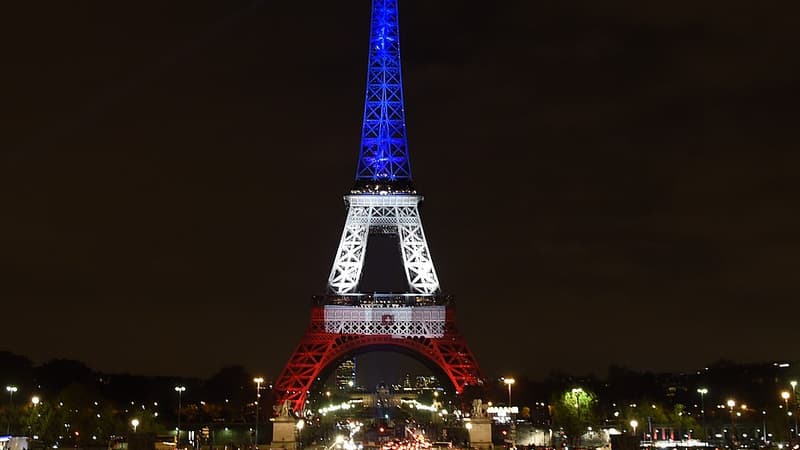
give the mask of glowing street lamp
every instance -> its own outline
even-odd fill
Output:
[[[17,386],[10,385],[5,387],[7,388],[6,389],[9,394],[9,401],[10,409],[13,409],[13,394],[17,392],[18,390]],[[11,419],[9,414],[9,421],[8,421],[6,434],[9,435],[11,434]]]
[[[789,417],[791,413],[788,409],[788,399],[790,398],[791,394],[787,391],[782,391],[781,393],[781,397],[784,401],[787,417],[787,427],[788,431],[787,440],[791,440],[791,431],[789,423],[790,420]]]
[[[503,382],[507,385],[508,389],[508,405],[509,411],[512,407],[511,396],[512,390],[512,386],[515,382],[515,379],[511,378],[503,378]],[[511,434],[510,441],[512,447],[515,447],[515,438],[516,434],[515,425],[515,419],[512,412],[511,430]]]
[[[736,445],[736,438],[735,419],[734,408],[736,403],[733,399],[729,399],[726,403],[730,410],[731,420],[732,442],[732,446],[735,447]]]
[[[34,409],[39,405],[41,400],[39,396],[35,395],[31,397],[31,405],[32,403]],[[31,424],[29,427],[34,435],[34,439],[36,438],[35,436],[36,434],[33,429],[34,428]]]
[[[178,394],[179,399],[178,404],[178,410],[176,435],[175,439],[176,447],[179,442],[180,436],[181,410],[182,410],[182,393],[187,390],[185,386],[180,385],[173,388]]]
[[[509,409],[511,406],[511,396],[512,386],[515,382],[515,379],[511,378],[504,378],[503,381],[507,386],[508,388],[508,403]]]
[[[638,426],[638,421],[636,420],[631,420],[630,423],[631,428],[632,426],[633,431],[633,435],[636,436],[636,429]]]
[[[795,380],[793,380],[789,382],[792,387],[794,399],[794,407],[795,427],[794,426],[795,433],[795,438],[797,438],[798,434],[798,427],[797,408],[798,404],[797,395],[797,389],[798,382]]]
[[[699,388],[697,389],[697,393],[699,393],[701,397],[701,410],[702,420],[703,432],[705,436],[706,430],[706,419],[704,407],[704,396],[708,393],[708,389],[703,387],[704,388]]]
[[[257,384],[256,412],[255,425],[255,433],[254,444],[257,450],[258,447],[259,429],[259,417],[261,390],[261,384],[265,382],[263,377],[257,377],[252,380]]]
[[[134,433],[136,433],[138,427],[140,423],[141,422],[137,419],[135,418],[131,420],[131,425],[132,425],[134,429]]]

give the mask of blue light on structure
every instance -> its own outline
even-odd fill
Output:
[[[411,181],[411,174],[406,135],[401,70],[397,0],[373,0],[372,7],[369,59],[367,77],[367,84],[360,152],[356,180],[378,182]]]

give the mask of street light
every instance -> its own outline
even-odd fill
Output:
[[[511,406],[511,396],[512,386],[515,382],[515,379],[511,378],[504,378],[503,381],[507,386],[508,388],[508,403],[509,409]]]
[[[297,433],[296,440],[301,443],[301,434],[303,429],[305,425],[305,420],[301,419],[295,424],[296,430],[296,435]],[[351,436],[352,438],[352,433]]]
[[[254,444],[257,450],[258,449],[259,427],[259,417],[261,390],[261,385],[264,381],[263,377],[257,377],[252,380],[257,384],[256,412],[255,427],[255,433]]]
[[[704,408],[704,396],[708,393],[708,389],[706,388],[698,388],[696,393],[699,393],[701,397],[701,409],[702,421],[703,433],[705,437],[706,431],[706,420]]]
[[[135,418],[131,420],[131,425],[132,425],[134,429],[134,433],[136,433],[138,427],[140,423],[141,422],[137,419]]]
[[[9,411],[13,410],[13,394],[17,392],[18,390],[17,386],[13,386],[9,385],[11,386],[6,386],[6,389],[9,394]],[[6,434],[9,435],[11,434],[11,415],[9,412],[9,415]]]
[[[736,403],[733,399],[727,400],[727,405],[730,409],[731,421],[732,441],[732,445],[735,449],[736,443],[736,438],[735,419],[734,408]]]
[[[798,432],[798,427],[797,408],[798,404],[797,395],[797,387],[798,383],[796,380],[792,380],[791,382],[790,380],[790,385],[792,386],[794,398],[794,406],[795,428],[794,426],[795,437],[797,440]]]
[[[185,386],[180,385],[175,387],[174,389],[178,394],[179,398],[178,407],[177,413],[178,413],[177,421],[176,440],[175,438],[176,448],[179,443],[180,435],[180,424],[181,420],[182,400],[182,393],[186,390]]]
[[[36,407],[39,405],[40,401],[40,397],[35,395],[31,397],[31,404],[33,405],[34,411],[35,412]],[[35,436],[37,434],[33,428],[35,428],[31,425],[29,425],[29,429],[31,430],[31,434]]]
[[[503,382],[507,385],[508,389],[508,406],[510,412],[512,405],[511,400],[512,386],[515,382],[515,379],[511,378],[503,378]],[[511,443],[511,447],[515,447],[515,438],[516,434],[515,425],[515,418],[511,412],[510,414],[512,415],[511,426],[511,435],[510,439]]]
[[[787,437],[787,441],[791,441],[791,436],[790,421],[789,417],[791,414],[788,409],[788,398],[789,400],[791,394],[787,391],[782,391],[781,393],[781,397],[784,401],[787,414],[787,430],[788,434]]]
[[[638,425],[638,421],[636,420],[631,420],[630,423],[630,425],[633,429],[633,435],[636,436],[636,429]]]

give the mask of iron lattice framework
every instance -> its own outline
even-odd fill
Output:
[[[390,182],[411,180],[411,173],[407,143],[402,87],[397,0],[373,0],[368,69],[360,154],[356,176],[358,182]]]
[[[407,283],[412,292],[426,294],[439,292],[439,283],[425,236],[418,210],[418,203],[422,197],[415,195],[367,195],[350,195],[345,197],[349,207],[346,222],[328,282],[329,289],[336,294],[347,294],[357,291],[363,268],[369,233],[374,232],[396,234],[399,238],[401,252]]]
[[[302,411],[315,382],[334,365],[359,353],[375,349],[387,348],[406,352],[440,369],[452,383],[459,395],[468,385],[483,385],[484,379],[476,360],[456,327],[454,307],[448,299],[439,295],[440,287],[420,218],[418,205],[422,198],[412,187],[405,128],[400,63],[397,0],[373,0],[368,78],[362,137],[355,187],[345,198],[348,209],[347,218],[328,281],[328,294],[312,308],[311,323],[274,386],[274,401],[282,403],[288,400],[296,414]],[[398,239],[408,287],[407,294],[358,294],[369,235],[375,233],[395,235]]]

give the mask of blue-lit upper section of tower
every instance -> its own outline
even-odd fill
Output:
[[[360,152],[356,177],[356,190],[388,190],[399,191],[411,189],[411,172],[406,134],[400,58],[399,31],[397,0],[373,0],[371,24],[369,57],[366,94]]]

